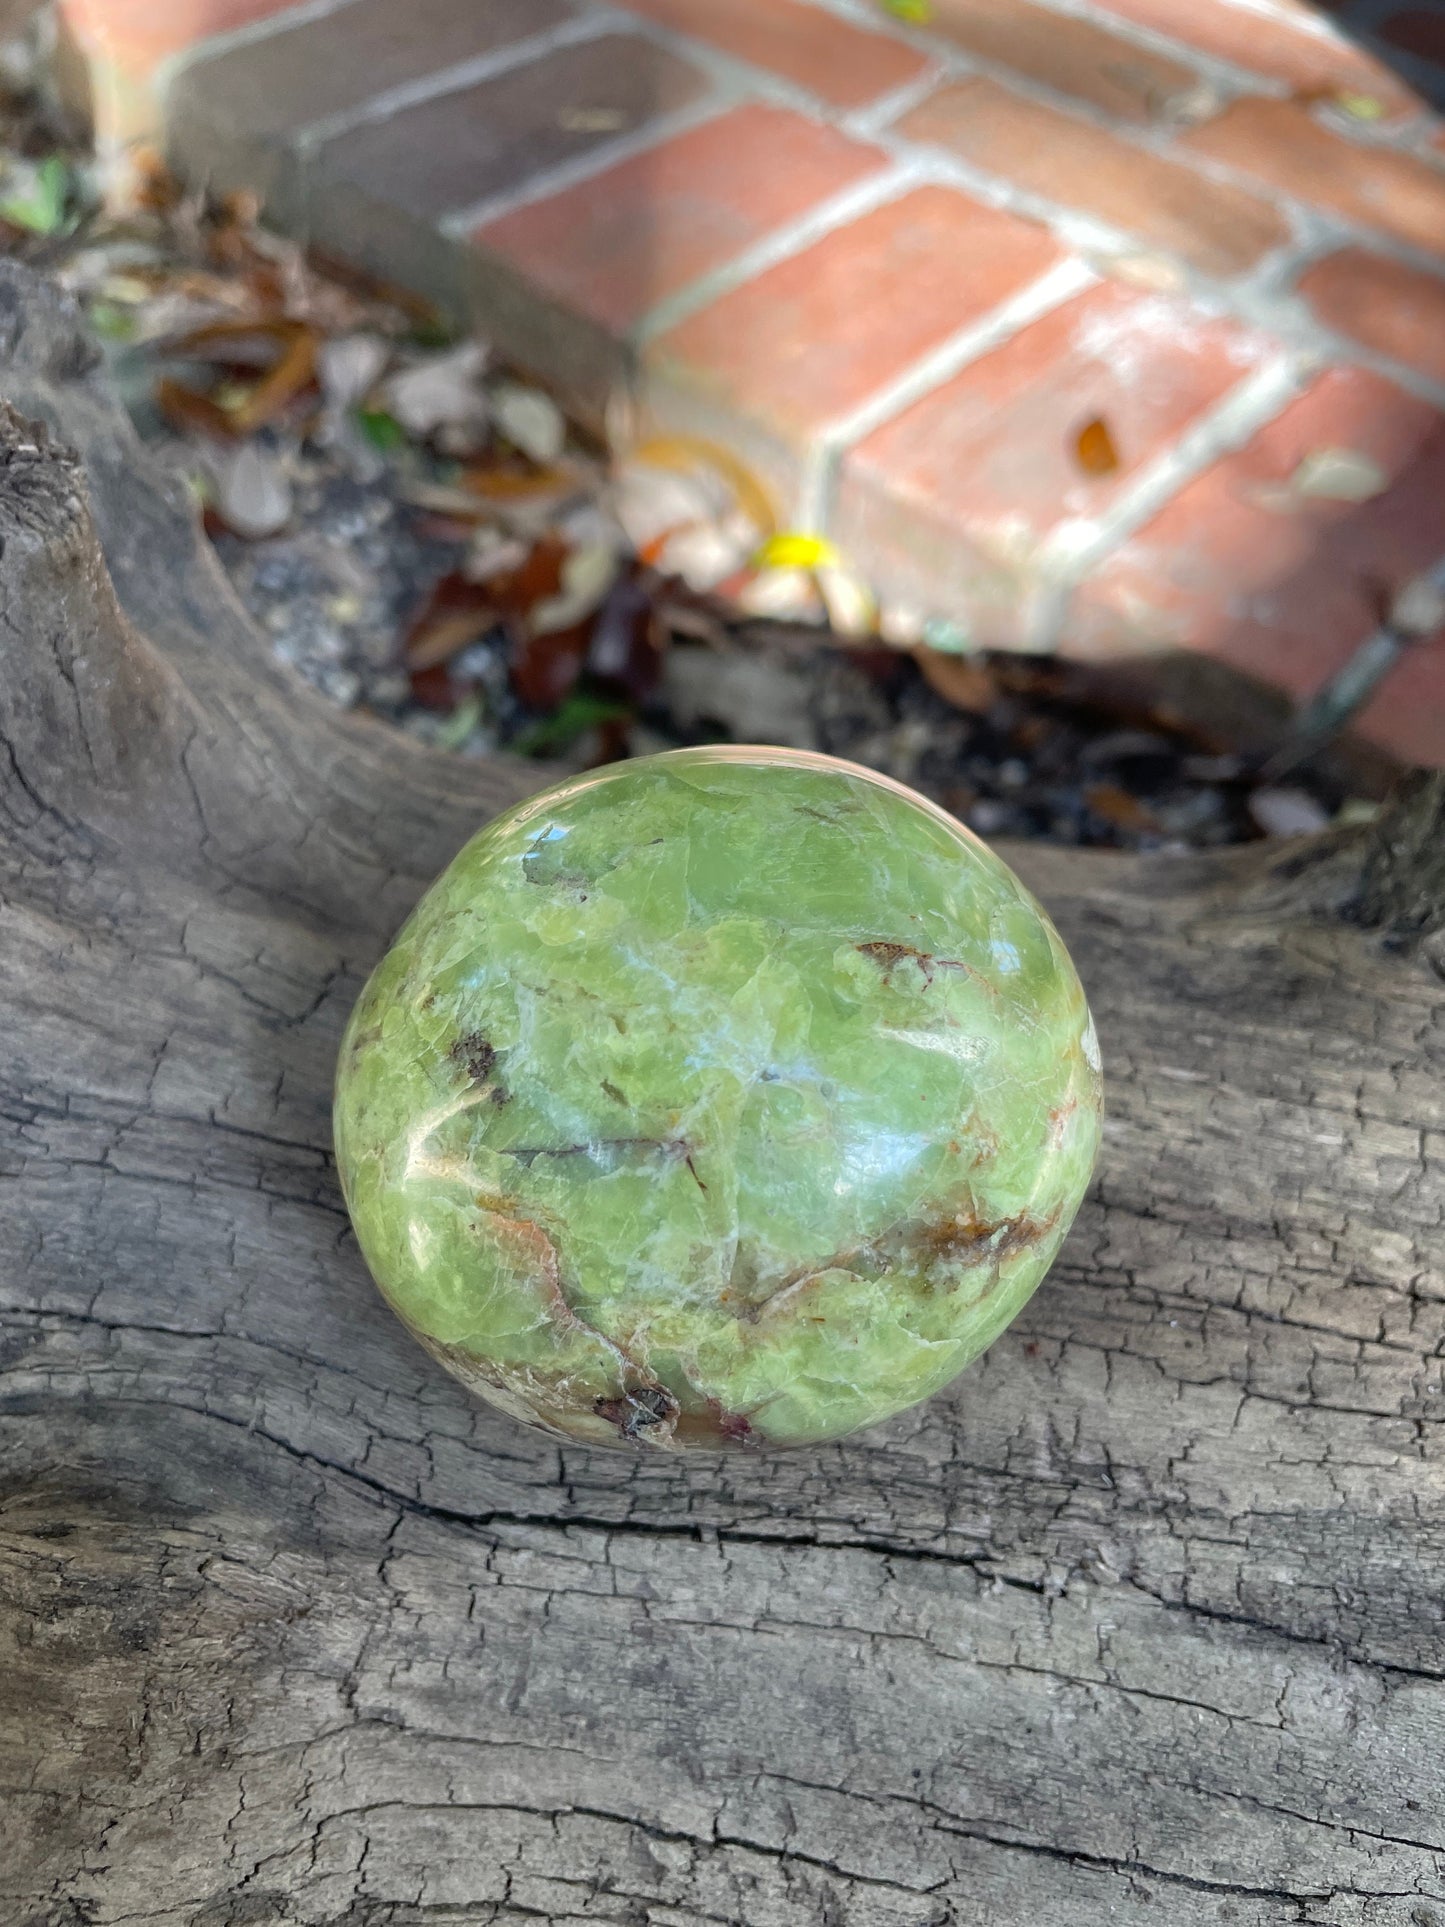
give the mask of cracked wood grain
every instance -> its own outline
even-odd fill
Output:
[[[453,763],[314,700],[271,663],[196,536],[183,496],[138,448],[100,384],[72,311],[41,285],[0,267],[0,353],[9,414],[0,441],[0,1383],[0,1921],[7,1927],[564,1927],[1159,1927],[1445,1927],[1445,999],[1441,979],[1443,786],[1417,783],[1381,832],[1205,860],[1010,853],[1056,914],[1092,995],[1111,1083],[1105,1161],[1060,1263],[1022,1318],[950,1393],[857,1441],[793,1456],[629,1460],[543,1440],[469,1400],[384,1311],[355,1254],[328,1150],[331,1061],[351,999],[418,892],[482,819],[542,780],[534,768]]]

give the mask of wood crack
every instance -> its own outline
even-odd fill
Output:
[[[521,1432],[441,1383],[401,1333],[381,1334],[338,1198],[324,1125],[342,1002],[441,867],[490,815],[548,780],[540,766],[444,759],[364,718],[335,713],[277,667],[198,538],[192,504],[158,473],[105,388],[72,302],[0,261],[0,352],[7,394],[52,437],[0,414],[0,982],[9,1062],[0,1128],[0,1430],[5,1848],[0,1914],[39,1927],[140,1920],[166,1927],[401,1927],[509,1920],[939,1927],[980,1919],[1111,1927],[1150,1898],[1176,1927],[1215,1927],[1229,1909],[1260,1927],[1445,1927],[1437,1794],[1445,1697],[1441,1177],[1445,1158],[1442,780],[1412,783],[1375,826],[1297,846],[1154,860],[1032,847],[1008,853],[1056,919],[1090,991],[1112,1095],[1102,1171],[1055,1275],[1012,1335],[932,1403],[840,1448],[782,1456],[658,1454],[641,1464]],[[906,931],[856,961],[883,998],[971,995],[953,960],[908,945]],[[939,1232],[962,1259],[1011,1233],[964,1217]],[[488,1038],[470,1037],[459,1073],[498,1083]]]

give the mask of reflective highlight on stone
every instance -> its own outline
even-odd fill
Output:
[[[334,1124],[341,1177],[362,1250],[384,1295],[418,1338],[471,1388],[520,1419],[587,1442],[710,1448],[825,1441],[890,1415],[943,1387],[1005,1328],[1048,1270],[1093,1170],[1099,1133],[1100,1063],[1082,990],[1061,940],[1012,872],[967,830],[902,786],[823,756],[729,748],[684,751],[621,764],[558,786],[500,817],[470,842],[423,899],[359,999],[341,1049]]]

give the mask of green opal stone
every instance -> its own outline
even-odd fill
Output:
[[[578,1440],[675,1448],[794,1444],[832,1439],[903,1409],[949,1383],[1016,1315],[1054,1259],[1090,1178],[1098,1145],[1101,1087],[1095,1035],[1075,969],[1048,919],[1005,864],[945,813],[893,782],[823,756],[727,747],[684,751],[620,764],[559,785],[495,820],[471,841],[427,893],[365,988],[342,1043],[334,1119],[340,1175],[362,1250],[386,1298],[424,1345],[478,1393],[523,1420]]]

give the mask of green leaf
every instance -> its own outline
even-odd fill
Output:
[[[364,435],[380,452],[389,453],[405,445],[408,439],[405,429],[390,413],[380,410],[357,410],[356,419]]]
[[[64,224],[71,187],[71,175],[67,163],[58,155],[49,155],[34,170],[27,190],[0,201],[0,215],[11,224],[41,235],[52,235]]]
[[[483,705],[480,693],[473,691],[464,697],[436,734],[435,740],[438,747],[449,750],[459,750],[483,719]]]
[[[132,311],[114,302],[99,299],[91,304],[87,311],[89,322],[97,334],[107,339],[124,342],[134,338],[138,321]]]
[[[606,721],[626,718],[631,711],[614,701],[578,691],[570,696],[551,717],[539,720],[518,733],[510,746],[515,752],[526,755],[546,755],[566,748],[589,728]]]
[[[884,10],[895,17],[912,24],[927,24],[932,18],[932,9],[931,0],[880,0]]]

